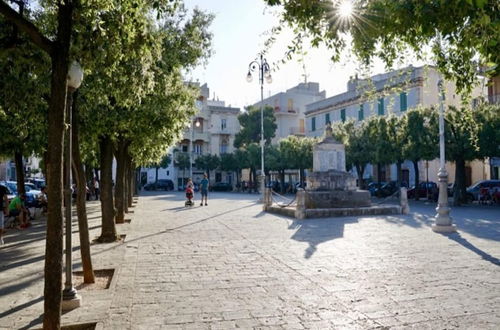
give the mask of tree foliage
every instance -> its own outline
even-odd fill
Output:
[[[251,106],[246,108],[246,111],[238,116],[238,119],[242,129],[235,135],[234,145],[237,149],[242,146],[253,142],[260,143],[261,131],[261,115],[260,108]],[[270,144],[271,140],[275,135],[275,132],[277,127],[272,108],[266,106],[263,111],[264,125],[264,138],[266,144]]]
[[[280,23],[273,31],[278,34],[287,24],[294,30],[295,38],[289,50],[293,53],[300,50],[305,39],[309,39],[313,47],[323,43],[331,52],[333,60],[338,61],[343,50],[352,44],[352,50],[363,63],[371,63],[376,56],[380,58],[390,67],[409,50],[419,56],[425,56],[426,50],[430,45],[440,71],[444,73],[446,78],[455,78],[459,90],[469,90],[476,77],[477,67],[475,61],[479,54],[481,63],[494,69],[490,72],[493,76],[498,74],[500,61],[500,3],[496,0],[433,1],[411,0],[363,0],[353,1],[353,15],[346,18],[339,14],[340,1],[304,0],[265,0],[270,6],[282,6],[283,10]],[[352,43],[347,37],[352,36]],[[270,42],[277,37],[272,36]]]
[[[204,169],[207,173],[209,179],[210,177],[210,171],[215,169],[219,167],[221,161],[219,157],[216,155],[208,154],[198,156],[195,161],[195,166],[199,169]]]

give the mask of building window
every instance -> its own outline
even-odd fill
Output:
[[[225,130],[227,127],[227,120],[225,119],[221,119],[221,130]]]
[[[330,123],[331,123],[330,119],[330,115],[328,112],[325,116],[325,125],[329,124]]]
[[[401,94],[400,92],[400,111],[403,112],[407,110],[407,94],[406,92],[402,92]]]
[[[341,117],[342,122],[345,122],[346,120],[346,109],[341,109],[340,115]]]
[[[171,175],[170,174],[168,169],[167,172],[167,176]]]
[[[194,153],[200,155],[202,154],[202,145],[198,144],[195,144],[194,147]]]
[[[360,121],[364,120],[364,105],[362,104],[360,104],[358,114],[358,120]]]
[[[226,154],[228,150],[228,145],[226,144],[221,144],[220,147],[220,154]]]
[[[378,115],[384,115],[384,98],[379,98],[378,101]]]
[[[315,131],[316,129],[316,119],[314,116],[311,121],[311,131]]]
[[[186,145],[182,145],[182,152],[188,152],[188,146]]]
[[[294,110],[293,107],[293,99],[288,99],[288,109],[286,109],[290,112]]]

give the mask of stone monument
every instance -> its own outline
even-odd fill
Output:
[[[346,171],[345,162],[345,146],[334,138],[332,128],[329,123],[325,130],[325,136],[322,141],[315,145],[313,149],[313,172],[308,175],[305,200],[306,208],[335,208],[366,207],[371,205],[370,196],[368,191],[357,190],[355,177]]]

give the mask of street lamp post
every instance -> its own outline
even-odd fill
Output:
[[[261,52],[260,57],[260,61],[254,60],[249,65],[249,70],[247,76],[247,81],[250,82],[253,80],[251,72],[257,70],[259,71],[259,81],[261,88],[261,101],[260,105],[261,123],[261,142],[260,140],[261,148],[261,180],[260,184],[261,188],[261,202],[264,202],[265,182],[264,159],[264,147],[265,143],[264,132],[264,127],[263,110],[264,106],[263,101],[263,93],[264,77],[268,84],[272,83],[272,78],[270,72],[271,70],[269,65]]]
[[[81,302],[81,298],[73,286],[72,279],[72,222],[71,169],[71,163],[72,145],[71,141],[72,129],[71,125],[72,117],[73,93],[80,86],[83,79],[83,71],[79,63],[75,61],[70,66],[67,78],[66,122],[65,143],[65,182],[66,182],[64,198],[65,202],[65,238],[66,242],[65,247],[65,282],[63,291],[62,310],[71,310],[80,306]]]
[[[440,167],[438,172],[439,192],[438,204],[436,209],[437,213],[435,217],[435,224],[431,225],[434,232],[446,233],[455,232],[457,227],[453,224],[452,219],[449,215],[450,209],[448,206],[448,195],[447,191],[448,175],[445,164],[445,149],[444,126],[444,103],[445,97],[443,81],[439,79],[438,83],[438,87],[440,103],[439,114],[439,135],[440,157]]]

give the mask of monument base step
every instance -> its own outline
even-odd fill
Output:
[[[376,205],[376,206],[349,208],[334,208],[312,209],[305,209],[305,217],[308,218],[343,217],[356,216],[381,215],[401,214],[402,211],[400,206],[394,205]],[[284,215],[291,217],[295,217],[295,208],[290,207],[268,206],[267,212]]]

